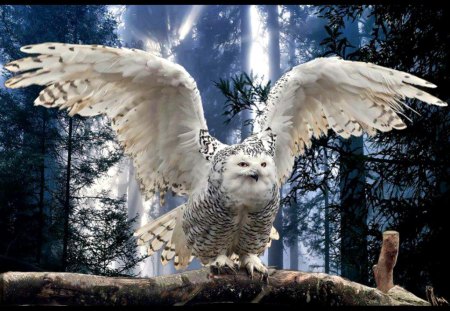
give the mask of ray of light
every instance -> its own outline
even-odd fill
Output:
[[[190,12],[189,13],[183,22],[183,23],[179,30],[179,40],[183,40],[190,31],[200,15],[200,14],[204,7],[204,5],[193,5]]]
[[[254,74],[257,74],[259,77],[264,76],[264,81],[267,81],[268,73],[269,69],[268,62],[268,52],[267,54],[268,38],[267,33],[263,26],[263,22],[260,17],[258,13],[256,5],[252,5],[250,10],[251,22],[252,41],[250,51],[250,67]]]
[[[250,9],[251,26],[252,40],[250,50],[250,69],[253,73],[258,76],[260,83],[267,83],[268,81],[269,66],[268,51],[267,52],[268,44],[268,35],[260,16],[256,5],[252,5]],[[254,132],[258,132],[260,130],[258,122],[255,122],[254,127],[255,125]],[[252,113],[253,117],[256,117],[254,113]],[[263,257],[266,258],[267,254]]]

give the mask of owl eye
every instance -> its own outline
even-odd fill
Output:
[[[262,168],[263,167],[266,167],[267,163],[266,165],[266,162],[265,162],[261,163]]]
[[[248,163],[244,162],[240,162],[239,161],[238,166],[243,167],[247,167],[250,165]]]

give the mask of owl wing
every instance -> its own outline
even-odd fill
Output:
[[[335,57],[329,58],[319,58],[295,67],[280,78],[276,83],[269,94],[266,109],[260,122],[262,133],[269,128],[276,135],[275,146],[275,160],[278,172],[279,181],[284,182],[291,174],[295,156],[302,154],[311,144],[311,138],[326,134],[329,128],[333,129],[336,133],[345,138],[362,135],[364,131],[373,136],[377,130],[384,132],[394,129],[403,129],[407,127],[398,114],[402,114],[405,98],[416,98],[426,103],[441,106],[448,106],[445,102],[413,86],[436,88],[436,86],[422,79],[407,73],[364,62],[348,61]]]
[[[195,186],[208,170],[208,158],[222,145],[208,134],[200,96],[194,80],[182,66],[140,50],[90,45],[81,45],[54,43],[44,43],[22,47],[20,51],[38,55],[17,60],[5,65],[8,70],[22,73],[11,78],[4,84],[10,88],[25,87],[34,84],[46,86],[34,103],[48,108],[55,107],[67,110],[70,116],[77,114],[83,116],[107,115],[111,120],[112,128],[117,132],[119,141],[128,155],[132,157],[143,194],[148,198],[158,190],[163,200],[164,193],[170,189],[177,194],[188,194]]]

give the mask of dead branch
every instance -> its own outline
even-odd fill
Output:
[[[433,306],[449,306],[449,303],[445,298],[441,297],[436,297],[434,293],[434,288],[430,286],[427,286],[426,289],[426,293],[427,299],[431,304]]]
[[[213,275],[208,268],[188,272],[145,279],[135,278],[118,278],[70,273],[36,272],[9,272],[0,274],[0,305],[181,305],[186,304],[191,305],[223,302],[251,302],[264,304],[327,305],[430,305],[428,302],[419,298],[396,285],[386,293],[348,280],[341,277],[322,273],[311,273],[283,270],[271,270],[268,285],[257,279],[251,280],[245,272],[241,271],[234,275]]]

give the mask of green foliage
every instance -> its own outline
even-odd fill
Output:
[[[260,81],[257,76],[252,73],[249,76],[246,72],[245,73],[237,74],[231,77],[230,80],[220,79],[219,82],[214,82],[214,84],[222,93],[226,98],[224,110],[223,114],[228,117],[224,123],[229,124],[234,117],[244,110],[249,110],[255,112],[256,119],[244,120],[244,125],[253,127],[254,121],[261,116],[264,110],[271,85],[270,81],[265,84]]]
[[[445,202],[448,198],[449,163],[448,159],[449,123],[449,115],[446,109],[423,104],[418,101],[407,102],[418,114],[409,109],[405,110],[405,115],[410,121],[406,130],[378,134],[367,141],[366,145],[367,151],[363,158],[367,172],[366,199],[370,209],[368,238],[369,262],[375,263],[379,253],[381,232],[387,229],[399,230],[401,237],[401,245],[400,256],[409,260],[399,260],[395,271],[397,278],[402,285],[419,295],[423,296],[425,285],[431,283],[443,295],[448,297],[450,293],[439,272],[445,270],[445,263],[449,260],[447,255],[439,251],[439,244],[449,234],[443,222]],[[331,28],[341,27],[346,20],[359,20],[365,24],[364,44],[351,54],[352,58],[394,68],[412,73],[439,86],[430,92],[448,102],[449,97],[448,88],[442,87],[448,84],[450,74],[448,55],[450,40],[449,28],[444,25],[449,16],[449,10],[419,5],[400,6],[388,5],[376,6],[326,6],[322,11],[328,20]]]
[[[119,199],[112,199],[108,197],[108,193],[102,192],[99,197],[82,197],[72,213],[71,222],[78,225],[72,226],[68,260],[68,271],[110,276],[127,276],[134,275],[133,270],[137,263],[148,257],[137,254],[136,242],[131,229],[132,224],[136,221],[138,216],[128,221],[127,218],[127,208],[125,202],[125,198]]]
[[[72,118],[72,131],[69,131],[69,118],[65,111],[50,110],[32,105],[42,87],[34,87],[17,90],[0,90],[0,110],[1,114],[0,133],[0,216],[0,253],[38,264],[45,269],[60,270],[63,245],[67,240],[68,270],[81,272],[114,275],[129,273],[131,269],[142,257],[136,254],[135,245],[131,239],[132,229],[122,202],[109,193],[103,192],[98,194],[95,200],[87,198],[90,194],[85,191],[122,159],[123,153],[112,130],[104,117],[87,118],[77,117]],[[0,28],[5,35],[0,35],[1,59],[5,62],[25,56],[19,50],[20,46],[43,42],[60,42],[115,45],[120,44],[116,34],[117,22],[108,11],[106,6],[75,5],[59,6],[5,6],[0,7]],[[69,222],[68,237],[64,240],[64,222],[67,217]],[[115,269],[109,265],[113,260],[120,263]],[[69,140],[71,145],[69,163],[68,150]],[[109,254],[105,254],[105,245],[109,246]],[[95,226],[86,221],[94,220]]]
[[[342,36],[343,34],[337,26],[332,28],[328,25],[326,25],[325,28],[326,31],[329,36],[322,40],[320,44],[326,47],[327,51],[322,56],[327,56],[331,54],[336,54],[346,59],[352,58],[347,55],[347,48],[356,48],[348,40],[347,38]]]

